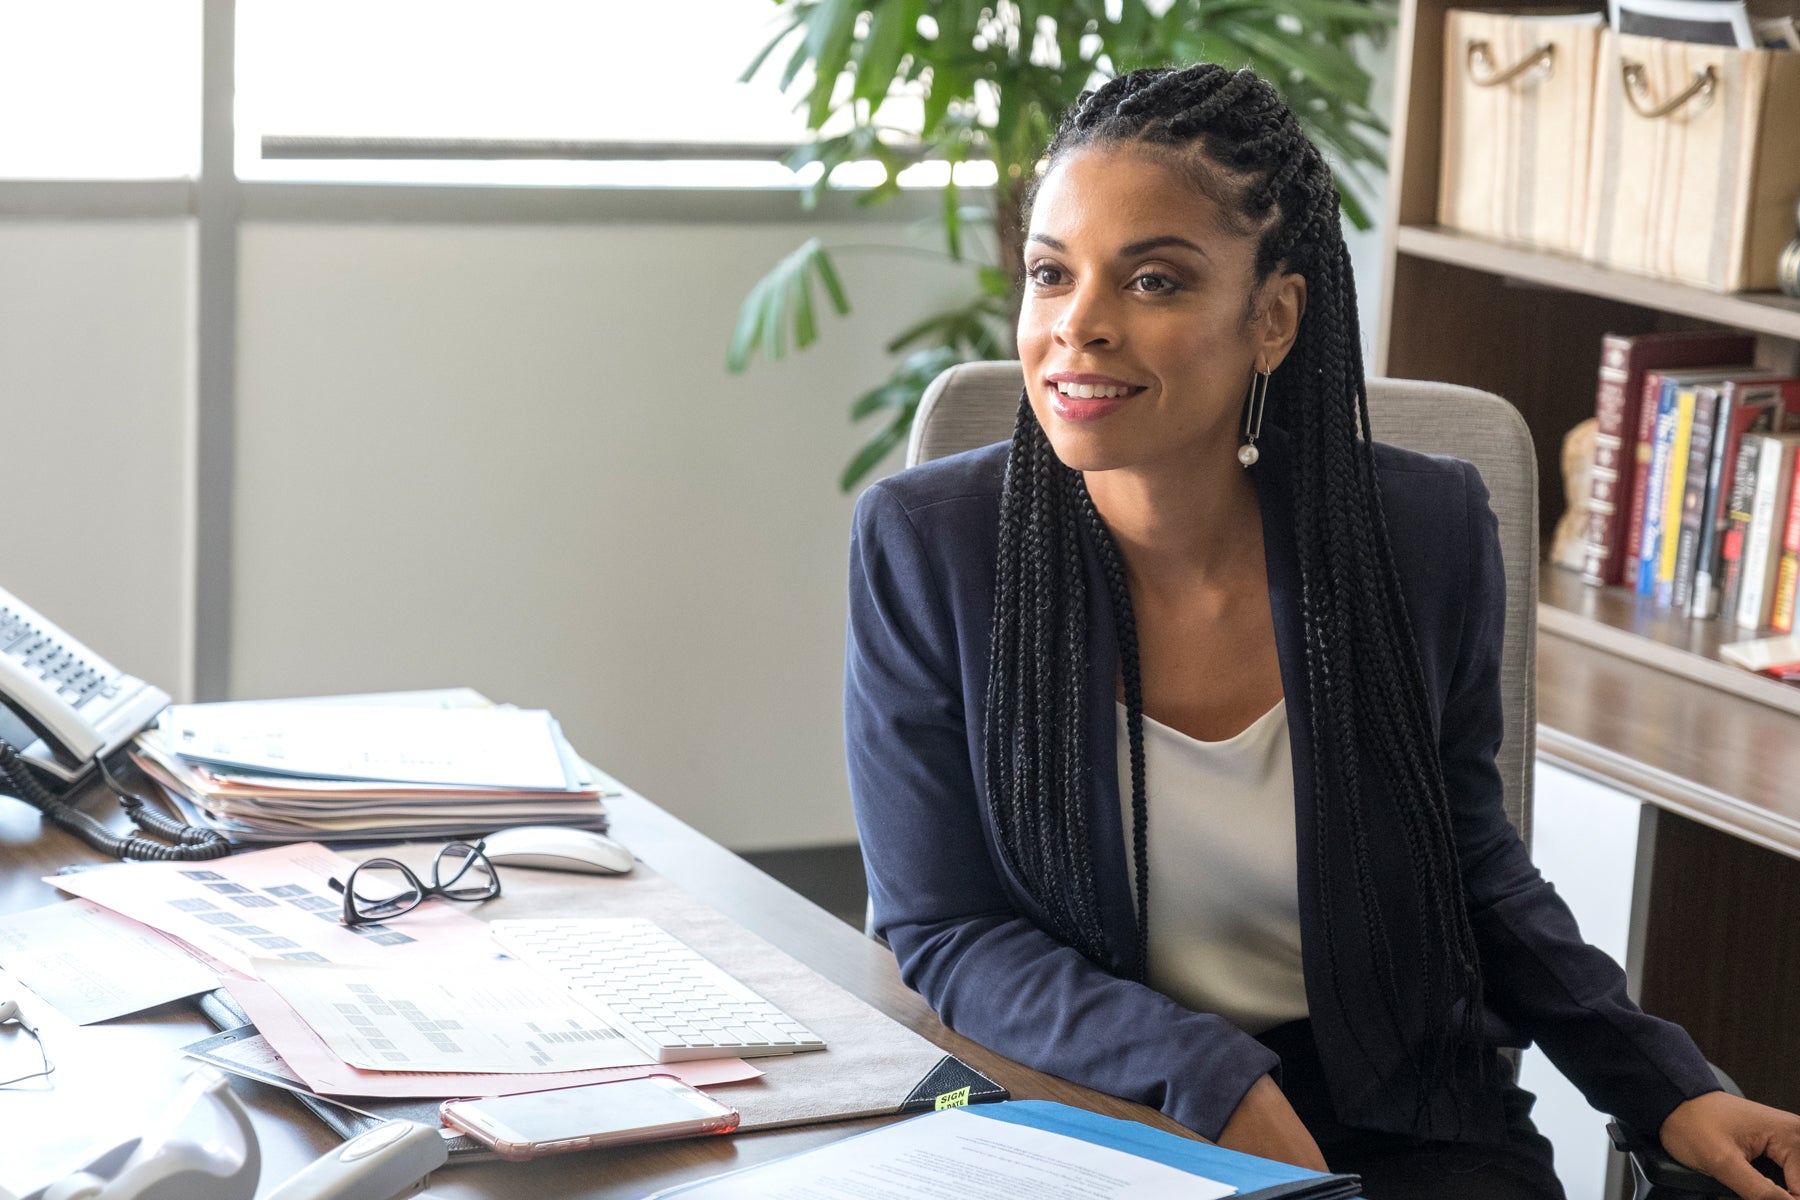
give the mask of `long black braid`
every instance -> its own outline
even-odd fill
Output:
[[[1081,96],[1065,116],[1046,156],[1051,165],[1080,147],[1128,142],[1164,148],[1240,234],[1259,236],[1255,273],[1258,285],[1279,266],[1307,278],[1307,307],[1293,349],[1269,381],[1267,418],[1290,435],[1295,539],[1299,561],[1318,845],[1348,841],[1349,884],[1360,905],[1360,927],[1391,1025],[1410,1049],[1422,1114],[1433,1084],[1481,1071],[1481,974],[1454,848],[1450,814],[1419,655],[1402,598],[1376,480],[1351,267],[1341,233],[1338,196],[1327,165],[1275,91],[1249,71],[1202,66],[1134,71]],[[1126,704],[1137,908],[1137,944],[1127,972],[1145,978],[1148,919],[1145,778],[1138,646],[1123,561],[1078,472],[1061,464],[1023,397],[1001,496],[999,553],[986,719],[988,790],[1004,853],[1046,916],[1051,932],[1103,966],[1112,958],[1100,917],[1088,820],[1088,594],[1080,535],[1096,546],[1116,622]],[[1375,796],[1386,795],[1402,834],[1419,918],[1416,929],[1391,928],[1369,851]],[[1346,930],[1327,902],[1321,906],[1334,990],[1341,988]],[[1392,937],[1411,934],[1424,979],[1398,978]],[[1312,865],[1321,897],[1334,896],[1345,866],[1323,851]],[[1405,1035],[1407,1013],[1428,1013],[1422,1044]],[[1369,771],[1386,787],[1364,788]]]

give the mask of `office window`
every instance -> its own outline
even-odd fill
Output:
[[[238,173],[244,178],[675,186],[792,186],[795,177],[774,161],[373,160],[263,157],[264,135],[326,138],[569,140],[636,144],[793,145],[806,137],[796,99],[777,88],[780,62],[748,85],[736,81],[756,52],[780,26],[781,10],[763,0],[459,0],[240,0],[238,7]]]
[[[126,179],[194,177],[199,167],[202,33],[201,0],[0,0],[0,177],[46,179]]]

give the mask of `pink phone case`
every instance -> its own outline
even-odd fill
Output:
[[[439,1107],[442,1122],[491,1148],[498,1156],[509,1161],[524,1161],[543,1155],[571,1152],[599,1147],[727,1133],[736,1129],[740,1118],[736,1110],[687,1085],[674,1076],[658,1074],[638,1078],[581,1085],[518,1096],[447,1100]],[[657,1091],[645,1094],[647,1099],[663,1099],[671,1092],[704,1104],[709,1111],[697,1110],[691,1118],[677,1118],[650,1125],[623,1127],[612,1123],[591,1133],[532,1139],[527,1130],[520,1130],[515,1115],[505,1110],[561,1099],[578,1106],[598,1089],[643,1088],[647,1085]],[[614,1089],[604,1097],[613,1101],[623,1095]],[[609,1120],[596,1112],[595,1121]]]

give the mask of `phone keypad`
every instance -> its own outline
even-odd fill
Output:
[[[113,683],[113,673],[93,665],[39,630],[21,615],[0,604],[0,650],[55,688],[57,694],[78,709],[97,696],[106,697],[117,693],[117,685]]]

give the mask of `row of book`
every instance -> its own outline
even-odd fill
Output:
[[[1748,334],[1689,332],[1605,337],[1596,399],[1597,437],[1588,513],[1583,578],[1590,584],[1631,588],[1645,603],[1697,618],[1722,618],[1748,630],[1793,628],[1800,571],[1800,489],[1795,486],[1796,458],[1800,450],[1800,379],[1754,366],[1755,339]]]

